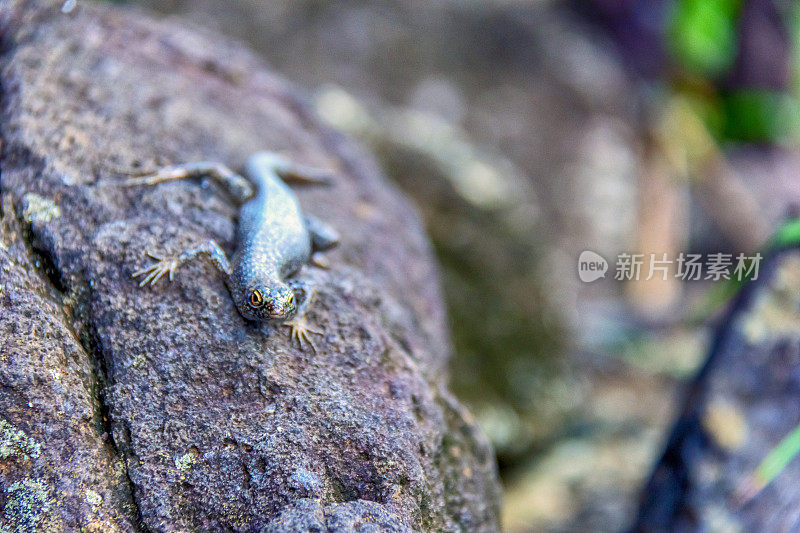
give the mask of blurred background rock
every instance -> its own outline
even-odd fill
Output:
[[[666,430],[673,418],[677,385],[700,365],[706,347],[704,321],[708,284],[653,280],[622,284],[611,279],[582,285],[575,274],[580,251],[595,250],[613,263],[618,253],[749,252],[757,248],[800,195],[798,176],[796,74],[797,9],[791,0],[511,0],[487,2],[460,0],[365,1],[145,0],[142,4],[247,42],[286,77],[311,90],[309,96],[322,118],[362,140],[381,157],[385,170],[419,205],[440,258],[456,351],[452,367],[453,389],[472,409],[494,442],[506,491],[504,520],[507,531],[616,531],[630,521],[637,491],[661,450]]]

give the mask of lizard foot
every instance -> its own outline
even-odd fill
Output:
[[[304,318],[300,317],[296,317],[283,323],[283,326],[291,328],[290,336],[292,340],[297,340],[301,349],[304,349],[304,343],[309,344],[316,355],[317,352],[316,348],[310,337],[310,334],[322,335],[322,332],[310,328]]]
[[[164,259],[151,253],[147,252],[147,256],[157,262],[148,267],[134,272],[131,277],[135,278],[140,276],[144,276],[138,286],[142,287],[148,283],[153,285],[162,277],[166,274],[171,282],[174,277],[174,273],[179,264],[178,259]]]

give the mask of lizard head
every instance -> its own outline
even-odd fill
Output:
[[[243,290],[235,299],[240,312],[246,319],[258,322],[263,322],[273,320],[285,320],[291,318],[296,310],[294,291],[288,286],[283,284],[262,285]]]

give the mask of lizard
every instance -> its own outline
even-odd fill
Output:
[[[302,350],[305,342],[317,353],[309,334],[322,334],[307,324],[305,317],[315,292],[311,283],[294,277],[305,264],[316,263],[313,253],[330,249],[339,243],[339,235],[331,226],[312,216],[302,212],[297,198],[285,182],[290,180],[316,184],[330,184],[331,172],[297,164],[274,152],[260,151],[248,157],[244,173],[246,178],[220,163],[204,161],[163,167],[154,172],[127,179],[126,186],[153,185],[174,180],[207,177],[221,185],[239,207],[239,212],[235,251],[230,260],[216,241],[210,239],[173,257],[163,257],[148,251],[144,253],[156,262],[132,273],[132,277],[140,279],[139,287],[153,285],[166,275],[171,282],[179,266],[196,257],[208,257],[222,274],[233,301],[240,314],[248,321],[259,323],[281,322],[291,329],[290,338],[297,341]],[[298,303],[295,293],[300,293],[302,300]]]

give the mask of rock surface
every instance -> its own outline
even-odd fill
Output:
[[[156,22],[141,14],[82,3],[66,14],[58,3],[12,1],[0,4],[2,114],[0,119],[3,240],[0,249],[0,374],[0,482],[4,508],[1,526],[8,530],[187,531],[264,531],[497,530],[499,490],[492,452],[470,417],[444,387],[449,345],[436,270],[414,209],[386,183],[370,157],[314,119],[293,87],[271,75],[256,58],[237,46],[173,23]],[[321,331],[317,354],[291,344],[285,328],[251,326],[237,312],[222,281],[211,266],[198,261],[181,268],[173,282],[139,290],[129,276],[146,262],[145,250],[168,255],[212,237],[232,252],[236,211],[215,188],[189,182],[146,188],[122,188],[123,171],[204,159],[240,167],[249,153],[261,149],[281,150],[300,162],[337,170],[334,186],[297,189],[303,208],[336,226],[344,240],[329,256],[330,270],[306,269],[321,287],[309,319]]]
[[[665,452],[644,491],[638,518],[632,531],[797,531],[800,526],[800,493],[797,489],[797,480],[800,476],[800,461],[796,456],[759,492],[757,469],[771,450],[800,423],[800,257],[800,250],[788,249],[774,255],[761,268],[758,279],[743,289],[718,330],[705,366],[689,390],[686,405],[672,432]]]

